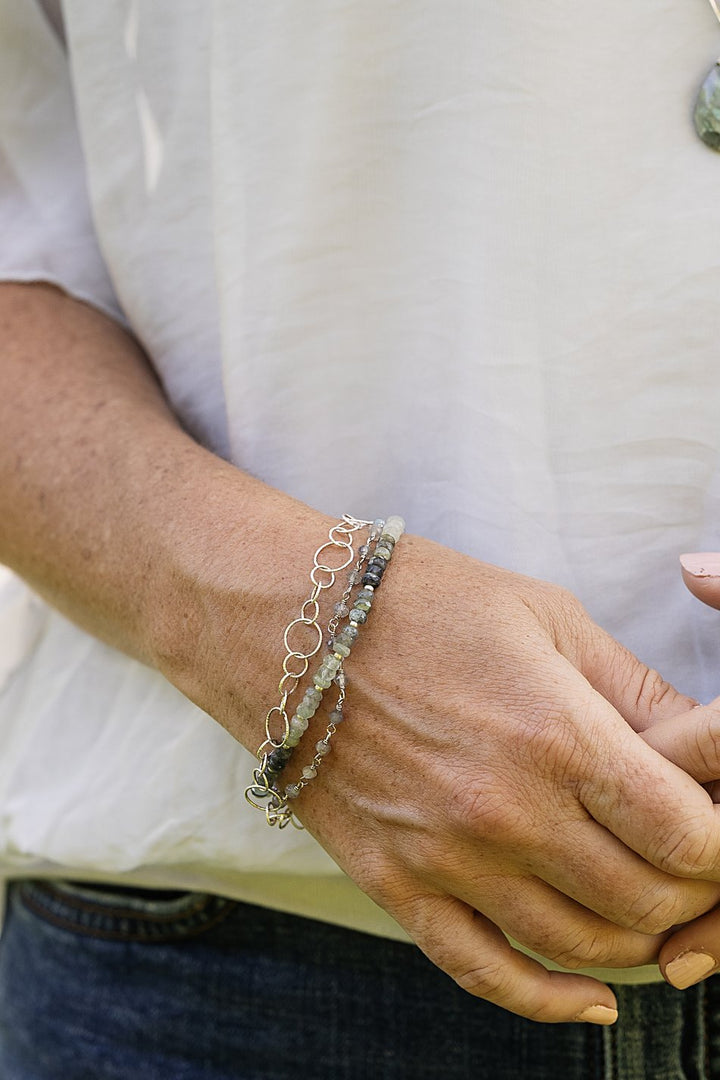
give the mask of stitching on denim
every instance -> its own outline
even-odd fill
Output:
[[[49,905],[43,905],[31,892],[23,890],[20,894],[20,900],[23,905],[46,922],[84,937],[121,942],[165,943],[199,936],[225,919],[237,906],[237,901],[219,897],[209,897],[207,901],[217,907],[215,913],[198,922],[172,927],[168,925],[156,925],[159,932],[150,932],[139,930],[102,928],[81,923],[61,915]],[[145,920],[134,915],[133,922],[141,925]],[[176,923],[183,924],[183,919],[176,919]]]
[[[132,919],[158,923],[174,921],[201,912],[215,898],[210,894],[201,894],[195,903],[185,908],[181,908],[172,913],[157,913],[133,908],[129,908],[83,900],[72,895],[53,891],[52,886],[44,882],[34,882],[22,889],[22,895],[39,892],[48,898],[49,902],[55,902],[84,911],[89,914],[108,915],[112,917]]]

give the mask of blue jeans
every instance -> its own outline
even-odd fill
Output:
[[[156,894],[25,880],[10,886],[6,922],[0,942],[0,1078],[8,1080],[398,1080],[720,1080],[720,982],[714,979],[682,993],[664,985],[617,988],[621,1020],[612,1030],[577,1024],[549,1026],[523,1020],[461,991],[413,947],[200,893]]]

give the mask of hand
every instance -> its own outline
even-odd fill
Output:
[[[553,973],[511,947],[501,931],[566,967],[639,965],[654,960],[666,930],[709,909],[720,897],[720,887],[703,879],[719,875],[720,820],[706,791],[644,742],[626,721],[641,727],[693,706],[591,622],[576,600],[561,589],[489,566],[419,538],[407,537],[400,543],[373,610],[372,620],[348,662],[348,719],[334,740],[332,756],[298,801],[297,813],[332,856],[367,893],[396,918],[431,959],[470,992],[538,1021],[613,1020],[615,1001],[610,989],[583,974]],[[165,669],[171,679],[232,731],[238,706],[227,655],[264,667],[265,636],[239,628],[233,599],[220,590],[203,609],[186,670]],[[323,728],[323,717],[305,737],[311,747]],[[208,552],[203,550],[203,578],[208,579]]]
[[[720,775],[720,698],[708,706],[696,708],[680,726],[666,721],[651,727],[645,734],[647,741],[701,782],[706,782],[713,797],[717,800]],[[683,989],[707,977],[720,967],[720,909],[716,909],[684,926],[669,938],[660,952],[659,963],[665,979],[679,989]],[[682,556],[683,580],[692,593],[709,606],[720,609],[720,554]]]

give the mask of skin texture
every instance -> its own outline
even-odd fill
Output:
[[[403,537],[379,595],[371,633],[361,638],[352,656],[351,723],[334,742],[332,759],[298,801],[298,815],[350,876],[403,925],[428,956],[468,991],[535,1020],[613,1022],[615,1000],[610,988],[582,974],[554,973],[510,947],[502,931],[567,967],[641,965],[674,945],[669,930],[703,915],[720,900],[720,816],[708,792],[689,774],[699,768],[685,735],[694,723],[705,755],[715,751],[698,709],[592,623],[575,598],[562,589],[490,566],[416,536]],[[307,576],[311,555],[333,522],[203,450],[179,428],[137,344],[110,320],[50,287],[2,285],[0,294],[0,531],[0,558],[66,614],[92,633],[154,667],[254,752],[261,738],[263,716],[276,697],[281,636]],[[313,730],[322,731],[327,717],[318,713]]]

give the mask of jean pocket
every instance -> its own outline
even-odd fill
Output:
[[[156,897],[148,890],[114,889],[112,885],[94,885],[56,880],[33,880],[11,882],[9,889],[9,902],[17,900],[24,909],[52,925],[83,936],[115,941],[170,942],[201,935],[226,918],[237,905],[236,901],[206,893],[190,892],[158,892]]]

